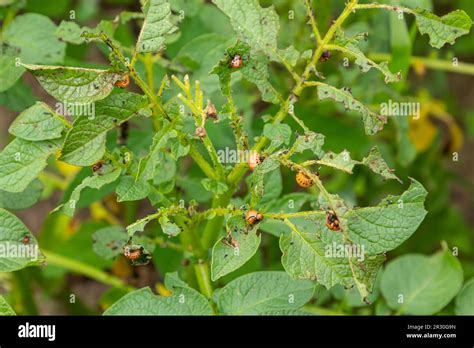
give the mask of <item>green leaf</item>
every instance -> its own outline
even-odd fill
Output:
[[[272,124],[268,123],[264,125],[263,135],[268,138],[271,142],[267,150],[270,153],[274,151],[283,144],[288,145],[292,132],[291,127],[286,124]]]
[[[261,7],[258,0],[243,0],[239,1],[213,0],[213,3],[225,14],[230,18],[231,25],[238,35],[240,39],[248,44],[254,52],[261,52],[273,56],[277,50],[277,36],[279,28],[279,18],[273,6],[266,8]]]
[[[36,179],[31,182],[25,189],[23,192],[13,193],[2,190],[0,190],[0,208],[3,208],[13,210],[19,210],[28,208],[32,206],[41,199],[41,196],[43,192],[43,185],[40,180]]]
[[[173,222],[169,220],[167,216],[161,216],[159,220],[163,233],[164,233],[171,237],[177,236],[181,231],[181,229],[178,225]]]
[[[389,196],[383,200],[380,204],[374,207],[359,208],[350,210],[344,217],[347,222],[347,227],[351,241],[360,245],[364,245],[366,251],[370,254],[374,254],[383,253],[392,250],[400,245],[414,233],[423,220],[427,212],[424,208],[424,202],[426,198],[427,192],[418,181],[413,179],[410,187],[400,196]]]
[[[230,96],[231,92],[231,75],[238,72],[241,72],[243,77],[250,82],[256,85],[262,95],[262,100],[273,103],[278,103],[281,97],[268,80],[269,80],[268,66],[269,64],[267,57],[260,54],[250,55],[250,46],[241,41],[237,41],[234,45],[226,49],[226,56],[212,69],[211,74],[215,74],[218,75],[222,94],[225,96]],[[237,69],[231,67],[231,62],[233,58],[237,54],[242,57],[242,67]]]
[[[315,155],[319,158],[323,157],[324,153],[322,149],[325,140],[325,136],[321,134],[313,132],[308,132],[303,135],[298,135],[293,145],[291,152],[294,153],[301,153],[306,150],[310,150]]]
[[[377,146],[374,146],[370,151],[369,155],[363,159],[362,163],[367,166],[375,173],[382,176],[385,179],[394,179],[401,183],[403,182],[394,174],[393,175],[394,170],[390,169],[389,167],[383,158]]]
[[[337,38],[335,40],[335,44],[343,48],[341,51],[348,53],[354,57],[355,57],[355,64],[359,66],[364,73],[369,71],[372,67],[378,70],[385,76],[385,83],[398,82],[401,78],[401,73],[395,74],[390,71],[388,66],[388,62],[376,63],[365,56],[358,46],[360,39],[364,37],[364,35],[360,35],[353,37],[345,37],[343,32],[339,31]]]
[[[105,174],[101,175],[93,175],[85,178],[80,185],[77,186],[73,191],[68,201],[58,207],[54,211],[60,210],[64,214],[73,217],[77,204],[80,198],[81,192],[83,189],[88,187],[95,189],[99,189],[107,184],[111,183],[118,179],[121,173],[121,169],[117,168]]]
[[[22,61],[31,64],[53,64],[62,62],[64,58],[66,48],[66,44],[58,40],[54,34],[57,27],[52,20],[45,16],[34,13],[28,13],[15,17],[7,27],[3,34],[3,38],[8,45],[16,47],[20,49],[19,55]]]
[[[262,100],[271,103],[277,104],[281,98],[280,94],[274,88],[269,81],[270,76],[269,75],[268,68],[269,62],[266,56],[260,54],[256,55],[253,55],[248,61],[240,70],[244,78],[248,81],[256,85],[261,93]]]
[[[58,151],[63,139],[48,140],[33,142],[17,138],[6,146],[0,154],[0,189],[10,192],[23,192],[28,186],[46,166],[48,157]]]
[[[18,80],[12,87],[5,91],[0,93],[0,104],[11,110],[16,112],[20,112],[27,108],[31,106],[35,103],[36,99],[32,93],[32,88],[24,83],[22,80]]]
[[[428,34],[430,39],[429,44],[438,49],[442,47],[447,43],[452,45],[458,37],[468,34],[472,25],[472,19],[462,10],[457,10],[440,17],[422,8],[416,8],[413,12],[416,18],[416,23],[421,34]]]
[[[253,203],[257,203],[262,197],[265,193],[265,180],[266,174],[271,172],[277,169],[279,169],[280,163],[272,157],[268,157],[260,164],[255,168],[251,178],[252,178],[252,182],[249,190],[252,196]]]
[[[55,35],[60,41],[75,44],[81,44],[85,42],[85,38],[80,35],[89,28],[81,28],[76,22],[70,21],[66,21],[62,20],[55,32]]]
[[[183,282],[178,279],[176,274],[167,273],[165,279],[165,283],[168,289],[172,291],[172,296],[166,297],[154,295],[148,287],[137,290],[124,296],[105,311],[104,315],[198,315],[213,315],[213,311],[207,299],[195,290],[189,287]]]
[[[257,251],[261,241],[261,236],[256,234],[256,227],[248,231],[245,220],[240,216],[233,216],[227,222],[227,230],[232,236],[237,243],[235,248],[228,244],[224,244],[225,236],[214,244],[212,251],[211,272],[211,280],[215,281],[225,275],[230,273],[244,265]]]
[[[295,48],[293,45],[291,45],[285,49],[281,50],[279,50],[278,54],[281,61],[287,62],[290,66],[294,67],[297,63],[299,58],[300,58],[300,54]]]
[[[0,92],[6,91],[10,88],[17,82],[24,72],[25,70],[21,65],[17,66],[17,62],[16,59],[19,58],[19,51],[12,47],[3,45],[0,44]]]
[[[229,283],[216,293],[216,301],[220,312],[229,315],[256,315],[270,311],[289,310],[294,310],[300,308],[312,298],[315,286],[313,282],[302,280],[294,280],[283,272],[254,272],[240,277],[234,280]]]
[[[356,250],[348,247],[355,247],[344,242],[341,234],[329,231],[325,226],[325,213],[321,212],[320,216],[315,216],[312,221],[296,218],[290,219],[294,226],[289,234],[281,234],[280,239],[280,248],[282,252],[282,264],[288,274],[297,279],[308,279],[315,280],[328,289],[337,284],[347,287],[357,286],[362,298],[366,298],[372,290],[378,270],[385,259],[383,255],[370,256],[365,254],[363,249],[358,245]],[[321,233],[324,227],[326,233]]]
[[[36,240],[34,236],[22,222],[14,215],[6,210],[0,208],[0,253],[2,257],[0,257],[0,272],[11,272],[25,268],[25,267],[38,265],[44,263],[44,256],[40,251]]]
[[[126,233],[124,228],[120,226],[110,226],[97,230],[93,235],[93,249],[95,253],[106,259],[112,259],[117,256],[123,253],[123,247],[129,239],[129,237]]]
[[[9,128],[9,132],[19,138],[27,140],[36,141],[46,140],[60,138],[65,127],[66,120],[64,119],[54,111],[46,104],[38,101],[36,104],[25,110],[16,118]]]
[[[201,180],[201,183],[204,188],[208,191],[212,193],[213,193],[214,197],[218,197],[220,196],[228,190],[228,186],[224,183],[214,179],[206,178]]]
[[[271,202],[268,207],[266,207],[264,211],[268,211],[274,213],[294,213],[300,211],[302,207],[305,203],[313,198],[313,196],[309,194],[301,192],[296,192],[285,195],[278,199]],[[281,234],[290,233],[290,229],[283,221],[274,219],[266,219],[259,224],[258,228],[279,238]]]
[[[348,151],[345,150],[338,154],[335,154],[332,152],[325,153],[323,157],[316,162],[319,164],[331,167],[352,174],[352,170],[355,164],[359,163],[351,159]]]
[[[457,258],[452,255],[450,251],[445,251],[439,252],[430,257],[417,254],[404,255],[389,263],[382,275],[381,290],[383,295],[387,301],[387,305],[401,314],[424,315],[431,315],[436,313],[443,309],[456,295],[462,286],[463,278],[463,273],[461,265]]]
[[[95,111],[93,118],[81,116],[76,119],[71,130],[67,134],[62,151],[61,160],[74,165],[83,166],[88,166],[93,164],[104,156],[105,150],[105,141],[107,132],[113,129],[131,118],[140,114],[140,112],[147,108],[148,102],[146,97],[135,93],[123,93],[113,95],[95,104]]]
[[[114,87],[114,83],[122,78],[120,74],[107,70],[69,67],[40,65],[36,65],[22,64],[22,66],[29,70],[38,80],[42,87],[52,96],[61,101],[71,103],[89,103],[106,98],[111,92]]]
[[[145,20],[138,38],[136,46],[136,51],[140,53],[151,52],[156,52],[164,49],[165,40],[167,35],[174,33],[178,28],[171,23],[171,11],[169,3],[165,0],[149,0],[144,9],[145,16]]]
[[[455,300],[455,313],[458,315],[474,315],[474,278],[472,278],[466,282],[461,290],[458,294]]]
[[[146,181],[136,181],[134,177],[130,176],[123,176],[120,180],[116,188],[116,192],[118,196],[117,202],[131,201],[135,201],[143,199],[147,197],[151,189],[150,184]]]
[[[149,153],[146,157],[140,159],[138,171],[137,176],[137,180],[150,180],[155,176],[155,172],[157,167],[164,158],[164,156],[162,156],[163,150],[168,144],[169,140],[177,137],[177,132],[174,130],[170,130],[170,125],[168,124],[154,134],[152,146],[150,146]]]
[[[8,303],[3,296],[0,295],[0,316],[15,316],[16,314],[15,312]]]
[[[342,102],[346,110],[351,110],[356,111],[362,114],[366,134],[372,135],[382,130],[384,125],[386,122],[386,116],[378,115],[371,111],[363,104],[352,96],[349,89],[344,88],[338,89],[332,86],[325,84],[318,84],[318,96],[320,100],[330,98],[338,102]]]
[[[152,220],[152,216],[147,216],[147,217],[140,219],[131,224],[126,227],[127,232],[129,236],[133,236],[136,232],[143,232],[147,224]]]

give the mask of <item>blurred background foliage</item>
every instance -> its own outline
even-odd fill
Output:
[[[389,59],[392,72],[402,70],[403,82],[387,85],[374,69],[364,74],[353,64],[343,67],[343,55],[337,53],[318,67],[329,83],[339,87],[349,86],[354,96],[377,110],[384,101],[416,100],[421,103],[421,119],[391,118],[383,132],[371,137],[365,135],[358,115],[349,113],[334,102],[319,102],[313,89],[306,90],[296,105],[296,113],[309,128],[326,136],[325,148],[337,152],[348,149],[354,159],[362,159],[373,145],[377,145],[388,163],[407,186],[409,176],[421,181],[429,193],[426,203],[428,214],[417,232],[401,246],[387,255],[388,260],[407,253],[431,254],[440,248],[440,241],[446,241],[450,248],[458,248],[465,279],[474,277],[474,215],[473,211],[474,183],[474,108],[473,68],[463,74],[446,72],[453,60],[474,64],[474,33],[461,37],[454,46],[447,45],[441,50],[430,48],[427,37],[417,33],[413,18],[407,17],[404,22],[396,19],[397,14],[384,11],[360,11],[346,22],[345,29],[348,34],[370,33],[363,48],[374,60]],[[116,203],[111,184],[99,191],[85,190],[77,207],[84,208],[73,220],[58,214],[48,214],[68,193],[91,171],[87,167],[83,170],[52,159],[49,174],[43,174],[36,194],[42,197],[41,202],[30,208],[15,212],[38,237],[42,248],[68,260],[68,268],[51,261],[47,267],[25,269],[10,275],[0,273],[0,286],[18,314],[52,313],[89,314],[99,313],[125,293],[126,289],[104,285],[75,273],[76,261],[110,273],[136,286],[152,285],[161,295],[167,292],[161,282],[165,273],[176,270],[187,273],[187,255],[170,248],[154,248],[152,265],[134,268],[123,258],[104,260],[93,252],[93,232],[110,224],[131,222],[144,215],[151,207],[127,203]],[[166,73],[190,74],[191,80],[199,79],[207,96],[219,107],[223,104],[216,75],[210,77],[209,72],[235,37],[227,18],[213,5],[203,0],[169,0],[177,17],[181,15],[180,32],[170,39],[162,59],[157,60],[153,71],[156,88]],[[73,10],[78,25],[94,27],[102,20],[103,29],[113,31],[112,20],[123,11],[141,11],[137,0],[28,0],[18,2],[17,15],[28,12],[44,14],[57,24],[70,18]],[[384,182],[364,168],[356,167],[354,175],[322,169],[321,175],[328,190],[340,193],[343,198],[357,206],[372,205],[388,194],[398,194],[403,188],[395,182]],[[304,2],[299,0],[262,0],[262,6],[274,5],[280,16],[280,47],[294,46],[301,52],[313,47],[310,28],[306,23]],[[1,147],[8,143],[8,126],[18,112],[40,100],[51,100],[30,76],[26,75],[10,89],[0,94]],[[263,130],[262,116],[276,113],[276,107],[262,102],[256,87],[239,80],[233,86],[234,97],[251,140]],[[336,288],[330,290],[318,289],[315,303],[333,313],[384,314],[384,303],[380,300],[369,306],[364,306],[353,291]],[[220,285],[251,271],[281,269],[278,239],[264,233],[260,250],[245,266],[220,280]],[[179,166],[167,168],[168,177],[176,177],[176,183],[187,199],[207,204],[212,197],[200,184],[201,173],[187,160]],[[64,65],[90,67],[106,67],[105,46],[82,44],[68,46]],[[392,0],[393,4],[424,7],[439,15],[460,8],[474,19],[474,2],[470,0]],[[143,153],[151,142],[153,132],[150,123],[132,123],[128,145],[135,153]],[[323,33],[344,6],[344,1],[318,0],[314,10]],[[119,21],[113,35],[123,46],[132,47],[139,30],[140,21]],[[225,122],[208,125],[208,131],[217,149],[234,146],[231,128]],[[293,82],[286,71],[275,65],[271,72],[271,83],[285,96]],[[298,191],[292,172],[282,170],[282,194]],[[0,11],[1,21],[11,15],[4,6]],[[144,75],[144,63],[139,61],[136,68]],[[110,134],[109,143],[114,145],[116,134]],[[165,93],[165,98],[177,93],[172,89]],[[295,130],[299,127],[291,120],[286,120]],[[76,301],[71,304],[71,293]],[[450,313],[452,305],[444,311]]]

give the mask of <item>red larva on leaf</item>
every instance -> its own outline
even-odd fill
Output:
[[[22,239],[22,243],[25,245],[28,245],[30,243],[30,239],[29,235],[25,235]]]
[[[95,173],[99,174],[100,176],[100,170],[103,166],[104,165],[104,161],[100,160],[99,161],[94,164],[93,164],[92,168],[92,172]]]
[[[327,50],[324,50],[320,58],[320,61],[325,61],[329,60],[331,56],[331,52]]]
[[[124,249],[124,256],[128,258],[129,260],[134,261],[138,259],[142,254],[142,250],[138,248],[139,249],[133,249],[129,246],[125,246]]]
[[[130,78],[128,74],[125,74],[123,77],[123,79],[119,80],[114,83],[115,86],[120,88],[124,88],[128,86],[130,82]]]
[[[255,168],[257,166],[262,163],[262,158],[259,153],[255,151],[251,151],[248,157],[248,165],[251,171],[252,169],[252,172]]]
[[[340,229],[340,223],[338,218],[334,211],[330,210],[326,213],[326,221],[325,221],[327,228],[331,230],[332,231],[339,231]]]
[[[304,188],[306,188],[311,187],[314,183],[312,179],[309,176],[302,172],[298,172],[296,175],[296,181],[298,185]]]
[[[262,221],[264,217],[263,216],[263,215],[255,210],[251,210],[247,212],[245,216],[245,219],[248,224],[252,226]]]
[[[241,56],[242,55],[236,54],[232,59],[230,63],[231,68],[236,69],[241,68],[243,64],[243,60]]]

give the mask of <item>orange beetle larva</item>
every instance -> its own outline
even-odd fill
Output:
[[[100,176],[100,173],[97,173],[103,166],[104,165],[104,161],[100,160],[99,161],[95,163],[92,167],[92,172],[95,173],[99,174]]]
[[[263,219],[263,215],[254,210],[251,210],[247,212],[245,216],[245,219],[248,224],[252,226],[262,221]]]
[[[128,74],[127,74],[123,76],[123,79],[119,80],[114,83],[115,86],[120,88],[124,88],[128,86],[130,82],[130,78]]]
[[[262,159],[259,153],[255,151],[251,151],[248,157],[248,165],[250,169],[250,170],[254,170],[254,168],[260,164],[261,164],[262,160]]]
[[[124,249],[124,256],[128,258],[129,260],[134,261],[138,259],[141,255],[142,253],[141,249],[133,249],[129,246],[125,246]]]
[[[340,225],[339,220],[336,214],[331,210],[329,210],[326,214],[326,221],[325,221],[327,228],[333,231],[339,231],[340,229]]]
[[[296,181],[298,185],[304,188],[306,188],[311,187],[314,183],[312,179],[309,176],[302,172],[298,172],[296,175]]]
[[[233,58],[230,64],[231,68],[236,69],[241,68],[243,64],[243,60],[241,56],[242,55],[236,54]]]

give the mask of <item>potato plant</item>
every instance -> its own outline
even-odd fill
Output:
[[[349,297],[354,307],[368,306],[377,300],[377,313],[434,314],[446,307],[463,287],[462,266],[446,244],[434,256],[404,255],[392,262],[381,272],[387,253],[396,249],[415,233],[427,214],[424,204],[428,193],[423,183],[406,173],[396,174],[377,145],[368,147],[365,156],[354,158],[349,148],[337,152],[327,145],[334,134],[324,134],[299,117],[300,108],[334,106],[333,117],[349,117],[355,129],[360,126],[368,137],[390,137],[407,119],[381,113],[376,101],[367,99],[355,80],[347,84],[326,72],[330,63],[357,75],[369,74],[395,90],[407,80],[407,71],[396,70],[387,61],[371,58],[365,47],[372,37],[371,31],[356,31],[360,16],[388,12],[390,20],[406,30],[405,19],[411,20],[431,47],[438,49],[469,33],[473,21],[462,9],[440,17],[423,8],[402,6],[396,1],[381,3],[347,0],[328,24],[317,20],[323,5],[306,0],[296,5],[300,11],[277,14],[274,7],[255,0],[172,1],[160,0],[140,1],[141,12],[124,11],[111,20],[101,20],[94,28],[78,24],[72,16],[57,24],[41,14],[19,12],[23,4],[0,0],[5,9],[1,38],[0,92],[14,88],[23,74],[32,75],[28,83],[41,85],[45,100],[21,109],[9,129],[12,138],[0,153],[0,250],[28,248],[36,253],[0,257],[0,272],[13,272],[36,265],[48,275],[81,274],[111,287],[103,296],[103,314],[196,315],[254,314],[335,314],[316,305],[322,290]],[[334,178],[363,172],[370,180],[389,181],[390,196],[376,196],[380,203],[354,198],[357,187],[340,192]],[[59,204],[48,216],[37,239],[14,213],[61,191]],[[64,59],[66,50],[95,46],[108,65]],[[194,38],[179,31],[186,16],[197,16],[201,9],[210,32]],[[473,312],[468,300],[473,291],[472,283],[467,283],[455,301],[460,314]],[[142,270],[159,274],[158,279],[135,283],[120,275]],[[131,23],[139,28],[137,38],[116,39],[118,29]],[[293,45],[281,46],[279,35],[299,36]],[[298,17],[290,27],[280,27],[280,16]],[[13,312],[5,299],[0,296],[0,312]],[[190,39],[178,49],[172,43],[183,36]],[[87,213],[96,221],[87,222]]]

